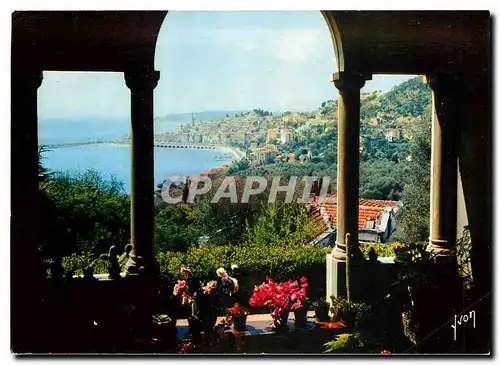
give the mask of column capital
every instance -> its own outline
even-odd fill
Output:
[[[153,90],[157,85],[160,78],[160,71],[127,71],[124,75],[126,85],[131,91],[148,90]]]
[[[366,81],[371,79],[371,75],[367,74],[348,72],[339,72],[332,74],[331,81],[335,84],[336,88],[342,91],[348,89],[360,90],[364,86]]]
[[[461,86],[464,81],[460,75],[448,72],[439,72],[436,73],[425,75],[425,83],[429,84],[430,88],[435,92],[444,92],[455,93],[463,88]]]

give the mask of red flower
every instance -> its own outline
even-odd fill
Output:
[[[392,353],[388,350],[382,350],[380,353],[384,355],[389,355]]]
[[[236,302],[232,308],[228,308],[227,311],[231,316],[242,316],[248,314],[248,310],[244,308],[243,308]]]

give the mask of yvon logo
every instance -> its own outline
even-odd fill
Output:
[[[454,340],[456,341],[457,326],[461,326],[463,324],[461,323],[466,323],[470,320],[472,320],[473,328],[475,328],[475,311],[471,310],[469,313],[460,315],[460,316],[455,315],[454,318],[454,324],[451,325],[452,328],[454,333]]]

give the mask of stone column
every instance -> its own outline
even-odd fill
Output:
[[[153,91],[157,84],[160,76],[159,71],[139,71],[135,72],[125,72],[126,85],[131,91],[131,198],[131,243],[133,247],[130,253],[130,258],[126,265],[127,274],[154,273],[155,269],[154,260],[154,148],[153,139],[154,135],[153,122]]]
[[[359,171],[359,138],[360,116],[360,91],[366,80],[372,77],[361,74],[341,72],[334,74],[332,80],[339,91],[338,106],[338,145],[337,168],[337,221],[336,244],[331,255],[327,259],[327,298],[331,295],[346,296],[346,275],[345,271],[346,249],[345,236],[349,232],[352,240],[357,246],[358,238]]]
[[[457,202],[457,178],[458,172],[457,141],[459,128],[461,100],[459,91],[460,83],[450,75],[433,75],[427,78],[433,91],[432,136],[431,169],[430,220],[430,234],[428,250],[438,256],[448,256],[455,245],[456,239]]]
[[[354,243],[358,241],[359,168],[359,138],[360,116],[360,90],[364,85],[367,77],[359,74],[337,73],[333,76],[334,85],[339,89],[338,108],[338,145],[337,168],[337,224],[336,245],[332,253],[335,259],[345,262],[345,235],[349,232]]]
[[[42,265],[42,257],[40,249],[40,209],[38,169],[38,124],[37,109],[38,89],[42,82],[42,72],[38,70],[17,69],[13,62],[11,81],[11,294],[12,347],[14,352],[25,352],[30,351],[37,340],[37,326],[39,314],[37,309],[40,302],[38,298],[43,278]]]
[[[12,219],[12,258],[14,262],[18,262],[18,258],[23,264],[19,267],[13,267],[14,271],[19,268],[24,271],[19,280],[29,280],[33,278],[26,273],[31,272],[38,278],[40,273],[31,271],[41,267],[39,208],[38,163],[38,122],[37,109],[38,89],[42,83],[43,75],[41,71],[13,71],[12,80],[12,99],[11,110],[12,114],[11,133],[11,159],[12,205],[11,209]]]

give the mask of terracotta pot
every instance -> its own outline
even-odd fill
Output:
[[[238,331],[246,331],[246,325],[247,315],[243,315],[239,316],[233,316],[233,324],[234,328]]]
[[[307,309],[304,307],[294,311],[294,315],[295,321],[294,319],[294,324],[296,328],[303,328],[307,326]]]

